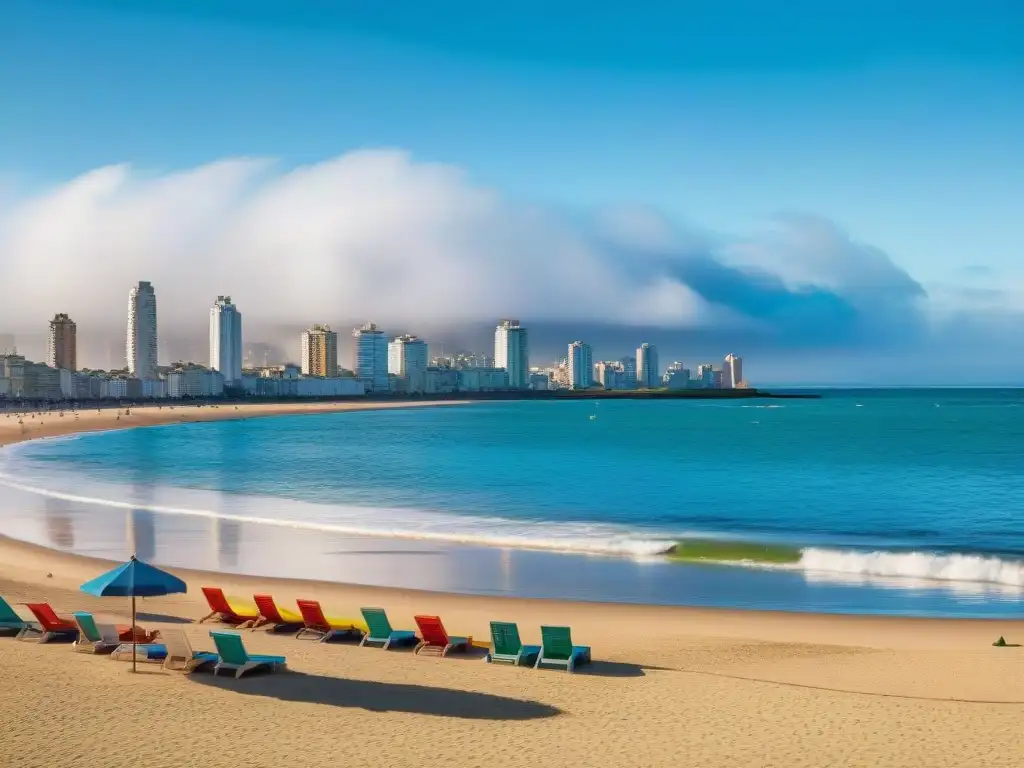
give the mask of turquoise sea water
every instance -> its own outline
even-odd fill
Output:
[[[78,504],[135,506],[164,515],[200,516],[335,535],[369,535],[480,547],[608,555],[610,559],[655,560],[673,543],[708,538],[794,548],[792,561],[762,567],[819,579],[882,578],[893,588],[906,584],[986,585],[1014,592],[1024,586],[1024,392],[1011,390],[831,391],[822,400],[521,402],[246,420],[129,430],[28,443],[0,455],[0,473],[9,488]],[[747,572],[759,570],[758,562],[744,562]]]

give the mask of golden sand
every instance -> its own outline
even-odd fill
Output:
[[[0,446],[31,439],[83,432],[178,423],[250,418],[280,415],[293,415],[447,405],[465,405],[466,401],[355,401],[329,402],[224,405],[151,405],[129,408],[114,408],[15,413],[0,409]]]
[[[538,642],[540,623],[571,624],[575,642],[593,646],[595,663],[575,674],[484,664],[480,656],[436,658],[338,643],[323,644],[259,630],[244,633],[251,652],[287,655],[289,672],[235,679],[200,673],[185,677],[148,664],[133,676],[128,663],[73,652],[70,646],[0,638],[0,766],[277,766],[301,762],[370,766],[696,766],[710,768],[864,766],[1024,766],[1024,648],[992,648],[995,638],[1024,641],[1024,622],[857,617],[578,603],[470,596],[178,571],[190,594],[140,601],[140,624],[149,628],[183,628],[196,649],[212,649],[208,626],[192,623],[208,612],[198,587],[217,584],[234,596],[269,591],[287,608],[299,597],[319,599],[331,615],[353,615],[360,606],[384,606],[396,628],[412,628],[414,613],[439,613],[451,633],[487,637],[489,619],[518,621],[525,642]],[[111,564],[0,538],[0,593],[11,603],[47,599],[60,611],[91,610],[103,619],[126,621],[130,608],[127,599],[96,599],[77,589]],[[236,416],[229,406],[168,412],[132,411],[133,424]],[[77,422],[83,430],[125,425],[93,410]],[[310,411],[318,407],[256,406],[258,413]],[[58,435],[59,421],[51,428],[46,418],[29,436]],[[0,416],[0,441],[12,433]]]

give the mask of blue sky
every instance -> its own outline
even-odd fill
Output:
[[[605,4],[527,0],[496,8],[480,2],[390,3],[242,0],[7,0],[0,10],[0,199],[23,197],[105,165],[129,163],[142,174],[161,174],[232,157],[271,157],[286,166],[316,163],[359,149],[399,148],[416,161],[460,167],[472,184],[571,216],[626,205],[650,207],[675,224],[730,238],[757,230],[779,213],[809,213],[829,219],[855,240],[879,248],[923,287],[933,305],[987,313],[1022,310],[1024,268],[1018,232],[1024,189],[1024,5],[1008,0],[913,2],[755,2]]]

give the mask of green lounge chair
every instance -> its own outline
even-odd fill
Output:
[[[379,608],[361,608],[361,612],[367,625],[368,630],[360,642],[360,646],[370,643],[381,644],[383,649],[388,649],[391,645],[410,644],[418,642],[416,632],[404,630],[393,630],[384,610]]]
[[[223,669],[235,672],[235,679],[240,678],[244,673],[258,668],[267,667],[273,672],[286,666],[286,658],[281,656],[255,655],[248,654],[245,648],[240,633],[227,631],[211,631],[210,634],[216,645],[219,660],[214,668],[214,674],[217,675]]]
[[[540,668],[542,664],[551,664],[565,667],[571,674],[577,665],[588,663],[591,659],[591,650],[589,646],[573,646],[570,628],[566,627],[541,626],[542,646],[534,668]]]
[[[71,614],[79,628],[79,635],[74,644],[74,649],[79,652],[96,653],[113,653],[121,643],[117,627],[109,624],[98,624],[92,614],[87,612],[76,612]]]
[[[488,662],[508,662],[518,667],[522,662],[528,665],[533,663],[541,650],[539,646],[527,645],[522,644],[516,622],[490,622],[492,642],[492,651],[484,658]]]
[[[28,627],[29,623],[20,617],[6,601],[0,596],[0,632],[11,631],[20,633]]]

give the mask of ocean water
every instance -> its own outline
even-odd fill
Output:
[[[828,391],[821,400],[504,402],[452,407],[269,418],[125,430],[26,443],[0,453],[0,483],[8,492],[75,507],[79,522],[116,510],[135,510],[169,519],[214,520],[264,531],[252,540],[283,541],[289,536],[387,538],[409,551],[483,552],[547,553],[542,566],[571,587],[573,565],[589,557],[588,568],[629,569],[651,594],[651,579],[674,583],[666,602],[688,602],[674,573],[701,574],[700,582],[741,578],[757,593],[774,578],[902,591],[900,612],[917,612],[909,601],[916,594],[946,594],[955,601],[1017,603],[1024,588],[1024,392],[1012,390]],[[729,563],[730,567],[668,562],[662,553],[682,541],[679,553]],[[0,519],[0,532],[9,532],[14,522]]]

